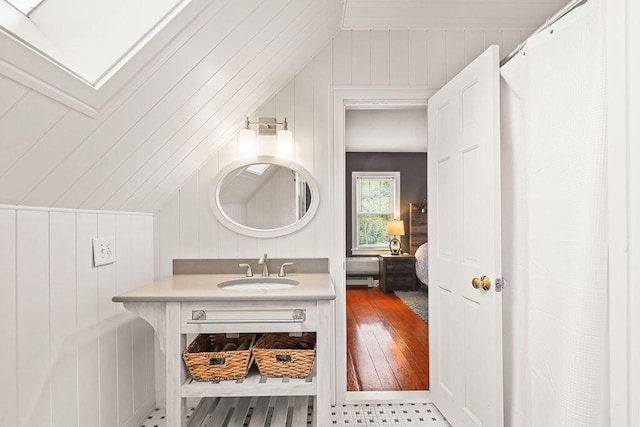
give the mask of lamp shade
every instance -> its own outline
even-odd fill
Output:
[[[393,221],[388,221],[387,226],[387,235],[393,235],[404,236],[405,234],[404,224],[403,220],[391,220]]]
[[[256,135],[254,131],[250,129],[242,129],[239,134],[238,142],[240,154],[245,155],[251,155],[255,154],[256,150]]]
[[[291,131],[287,130],[280,130],[277,134],[277,151],[280,156],[289,157],[293,155],[294,148],[293,139],[293,135]]]

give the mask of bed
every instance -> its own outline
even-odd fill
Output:
[[[424,285],[428,286],[428,243],[424,243],[418,247],[415,253],[416,261],[415,267],[416,271],[416,276]]]

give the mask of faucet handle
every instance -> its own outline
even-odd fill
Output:
[[[244,268],[246,267],[247,269],[246,273],[246,277],[253,277],[253,273],[250,265],[245,263],[241,263],[240,265],[239,263],[239,267]]]
[[[286,262],[281,265],[278,277],[286,277],[285,266],[291,266],[295,264],[292,262]]]

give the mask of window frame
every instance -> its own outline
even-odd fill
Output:
[[[383,246],[359,245],[359,205],[358,188],[357,183],[359,178],[377,179],[393,179],[394,183],[394,199],[393,216],[390,220],[400,218],[400,191],[401,187],[399,171],[352,171],[352,191],[351,195],[352,217],[352,246],[351,251],[352,255],[375,255],[387,253],[389,250],[387,246]]]

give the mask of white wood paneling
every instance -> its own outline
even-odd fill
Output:
[[[198,207],[199,203],[198,175],[197,173],[180,189],[179,206],[180,213],[179,220],[179,254],[180,258],[196,258],[199,252],[198,243],[198,219],[199,211]]]
[[[25,201],[32,205],[45,206],[51,202],[51,193],[43,194],[37,191],[31,194],[37,186],[43,183],[56,168],[67,156],[71,155],[81,141],[85,138],[94,130],[96,125],[95,121],[74,110],[69,110],[66,115],[51,128],[38,142],[34,149],[28,151],[5,172],[0,178],[0,199],[8,201],[14,201],[18,203]]]
[[[284,104],[295,111],[296,126],[295,139],[296,150],[295,155],[295,160],[313,175],[315,175],[315,166],[314,162],[316,142],[314,132],[314,90],[315,68],[313,62],[309,62],[295,77],[295,98]],[[295,234],[295,253],[313,253],[315,229],[315,224],[309,224]],[[369,53],[369,32],[365,32],[365,40],[364,45]],[[363,76],[363,81],[368,78],[369,65],[367,68],[367,77]],[[371,59],[367,57],[367,63]]]
[[[134,319],[110,301],[113,294],[151,281],[153,272],[153,217],[149,215],[53,210],[0,205],[0,319],[3,325],[0,334],[4,347],[0,355],[0,383],[2,424],[8,426],[77,427],[92,425],[101,419],[101,425],[132,426],[146,413],[154,402],[153,347],[153,332],[142,320],[138,335],[137,352],[133,351],[133,337]],[[97,268],[92,265],[92,239],[100,234],[116,237],[116,263]],[[134,411],[134,379],[144,391]],[[141,375],[134,374],[134,367],[139,366]]]
[[[427,79],[428,73],[427,48],[427,31],[411,31],[408,35],[408,47],[409,57],[408,84],[412,86],[426,86],[428,81]]]
[[[496,45],[500,46],[500,51],[501,57],[505,56],[509,52],[505,52],[502,47],[502,30],[498,29],[489,29],[484,31],[484,51],[491,45]]]
[[[336,85],[346,85],[351,84],[351,37],[352,31],[341,31],[333,40],[333,63],[341,66],[333,68],[333,83]]]
[[[160,210],[160,215],[158,219],[160,226],[159,240],[160,244],[160,277],[167,277],[173,273],[172,260],[179,257],[180,241],[179,230],[180,232],[180,205],[179,194],[176,194],[175,197]]]
[[[28,90],[27,88],[3,76],[0,76],[0,118],[27,94]]]
[[[218,224],[211,208],[210,201],[210,193],[212,190],[212,183],[218,172],[218,154],[216,153],[205,164],[198,172],[199,179],[198,206],[198,243],[199,250],[198,257],[205,258],[219,258],[217,233],[218,235]]]
[[[17,360],[16,275],[16,210],[0,210],[0,325],[0,340],[3,344],[3,349],[0,353],[0,393],[3,397],[0,401],[0,411],[3,415],[3,422],[11,426],[18,426],[18,409],[17,388],[18,384],[17,369]]]
[[[389,35],[390,37],[390,84],[397,86],[405,86],[409,84],[409,32],[405,30],[392,30]]]
[[[76,227],[76,261],[77,293],[78,351],[78,389],[79,425],[88,425],[99,419],[99,376],[99,348],[91,337],[99,336],[98,327],[98,277],[97,270],[93,268],[92,249],[92,239],[97,236],[97,213],[78,213]]]
[[[51,371],[50,350],[50,342],[49,271],[49,234],[48,213],[43,211],[17,211],[17,222],[16,268],[17,276],[17,344],[18,362],[17,367],[18,381],[18,425],[48,426],[51,422],[51,412],[41,410],[48,407],[51,397],[49,372]]]
[[[233,108],[230,120],[238,123],[248,110],[263,101],[261,96],[267,88],[280,87],[290,79],[287,70],[300,68],[307,58],[305,52],[319,50],[324,43],[328,35],[334,32],[334,15],[340,12],[340,8],[321,9],[311,16],[302,28],[288,27],[278,37],[288,34],[283,40],[288,41],[282,48],[267,52],[270,57],[267,65],[258,72],[252,75],[248,82],[237,91],[238,99],[244,100],[237,105],[227,103],[226,107]],[[226,130],[215,126],[216,121],[228,116],[226,111],[221,110],[212,116],[207,125],[199,129],[197,134],[175,152],[165,164],[165,171],[171,169],[171,173],[167,174],[160,170],[156,171],[151,179],[137,191],[139,196],[134,196],[135,210],[144,210],[159,205],[190,176],[194,168],[200,167],[205,159],[209,157],[222,141],[226,141],[230,135]],[[296,36],[302,29],[309,30],[310,34],[306,40]],[[121,208],[129,209],[126,204]],[[149,188],[154,188],[150,194]]]
[[[152,329],[146,322],[139,318],[134,318],[131,322],[133,346],[133,407],[136,414],[146,411],[148,402],[155,402],[155,379],[154,344],[156,340]],[[134,268],[131,273],[133,278],[132,287],[151,282],[154,278],[153,268],[154,248],[154,225],[150,218],[145,216],[131,216],[131,261]]]
[[[117,306],[110,300],[117,293],[116,279],[116,264],[112,263],[98,267],[98,317],[100,338],[99,339],[100,412],[100,425],[111,426],[117,425],[117,400],[118,396],[117,373],[117,324],[114,320]],[[116,237],[115,214],[98,214],[98,237]],[[116,261],[119,256],[116,251]]]
[[[390,36],[389,31],[373,31],[370,33],[371,41],[371,85],[388,85],[389,83]]]
[[[241,50],[262,26],[261,21],[266,18],[257,14],[267,12],[266,4],[245,19],[238,13],[244,9],[253,10],[258,3],[253,1],[245,4],[234,2],[235,6],[227,8],[196,35],[192,42],[192,50],[182,49],[177,57],[172,58],[171,65],[175,75],[186,74],[182,79],[173,84],[169,91],[163,96],[131,131],[126,134],[106,156],[100,167],[109,169],[91,171],[89,176],[77,185],[89,189],[101,184],[110,197],[121,191],[121,187],[128,184],[132,177],[144,176],[143,172],[138,173],[140,165],[159,156],[153,154],[161,151],[171,155],[171,145],[166,146],[170,140],[183,141],[194,132],[211,111],[207,104],[211,102],[253,54],[266,46],[267,36]],[[82,203],[89,206],[95,203],[105,202],[102,190]],[[201,39],[206,34],[209,45],[203,57],[195,56],[206,48]],[[185,64],[191,64],[192,68],[184,70]],[[121,170],[115,170],[115,165],[123,165]],[[239,33],[237,37],[233,37],[234,30]],[[168,80],[176,77],[165,76]]]
[[[195,156],[196,167],[202,166],[202,159],[207,157],[210,153],[205,156],[200,156],[196,153],[201,146],[210,147],[219,145],[220,139],[225,140],[229,129],[218,126],[221,122],[228,120],[234,123],[239,123],[240,117],[246,115],[247,108],[238,109],[234,102],[227,102],[229,96],[237,93],[237,101],[244,103],[249,95],[256,89],[256,85],[276,66],[284,61],[285,54],[290,57],[291,53],[286,45],[287,37],[299,31],[299,22],[278,34],[271,45],[272,49],[261,49],[249,63],[261,63],[262,67],[258,73],[254,73],[250,67],[246,67],[239,72],[231,83],[223,87],[217,97],[213,98],[206,108],[199,112],[205,124],[194,122],[199,125],[194,131],[178,138],[173,138],[167,146],[172,150],[169,154],[169,158],[163,163],[154,163],[162,158],[152,159],[154,164],[149,163],[147,168],[139,173],[150,175],[142,182],[123,189],[129,195],[124,201],[122,207],[133,206],[137,209],[145,198],[155,199],[149,196],[150,191],[165,193],[164,187],[158,187],[161,183],[165,182],[177,173],[184,177],[184,171],[169,173],[187,156]],[[186,174],[191,175],[194,167],[188,167]],[[273,35],[265,35],[267,39]],[[192,165],[194,158],[188,163]],[[263,61],[268,62],[268,67]],[[235,113],[230,116],[230,112]]]
[[[76,279],[76,216],[74,212],[50,212],[49,217],[50,235],[49,244],[49,264],[50,272],[49,285],[50,289],[51,367],[51,392],[52,426],[77,426],[78,403],[77,350],[77,344],[75,338],[77,332]]]
[[[428,80],[427,85],[430,88],[440,88],[447,82],[447,53],[446,32],[442,30],[428,31],[427,48]]]
[[[320,31],[312,33],[311,41],[300,43],[293,41],[290,46],[293,51],[293,55],[287,55],[283,58],[275,57],[272,65],[277,67],[277,72],[271,72],[267,69],[263,70],[252,78],[252,82],[241,89],[249,94],[242,103],[235,108],[234,114],[245,115],[246,111],[260,101],[259,95],[263,90],[255,90],[254,83],[262,87],[281,87],[290,77],[283,72],[291,67],[298,68],[304,65],[300,62],[305,49],[319,50],[329,32],[333,32],[334,15],[339,14],[340,10],[337,6],[334,10],[324,10],[307,24],[312,27],[317,25],[321,27]],[[218,146],[218,142],[226,140],[230,135],[213,132],[202,141],[183,158],[179,154],[170,160],[180,163],[168,176],[162,176],[162,181],[153,192],[136,208],[143,211],[151,206],[161,205],[184,181],[187,174],[191,173],[192,169],[201,165],[203,159],[208,158]],[[291,66],[291,61],[297,64]],[[283,51],[288,51],[287,46]]]
[[[313,224],[315,228],[313,239],[312,251],[309,252],[309,256],[322,257],[328,257],[330,253],[331,237],[327,230],[331,229],[332,223],[331,205],[328,201],[329,190],[332,177],[332,173],[329,169],[329,122],[329,108],[330,92],[328,88],[332,83],[332,75],[330,71],[333,67],[330,44],[316,56],[313,61],[314,73],[314,177],[317,181],[321,197],[319,207]]]
[[[153,68],[144,73],[145,81],[132,81],[119,98],[119,104],[92,120],[71,110],[57,122],[48,123],[47,103],[52,104],[55,111],[65,112],[69,109],[6,79],[0,80],[1,102],[0,129],[5,119],[11,138],[2,140],[10,150],[0,163],[0,203],[69,207],[124,209],[123,205],[132,197],[130,205],[137,206],[158,184],[155,178],[165,176],[176,166],[168,160],[175,158],[181,160],[206,138],[218,146],[238,124],[238,118],[264,101],[265,94],[271,94],[314,54],[317,49],[315,33],[322,37],[323,46],[338,29],[339,18],[332,12],[342,6],[337,0],[271,1],[244,0],[236,2],[217,2],[185,29],[176,42]],[[29,111],[41,111],[43,116],[28,127],[21,117],[30,97],[38,100]],[[198,163],[189,162],[190,177],[202,164],[202,157]],[[324,26],[325,16],[331,16],[330,31]],[[264,80],[277,69],[277,78]],[[284,60],[295,52],[295,60]],[[207,122],[210,126],[198,131]],[[306,49],[296,48],[306,43]],[[219,132],[209,136],[214,128]],[[186,174],[180,171],[180,180]]]
[[[446,30],[446,54],[447,80],[449,81],[463,69],[465,64],[465,35],[464,30]]]
[[[464,31],[465,37],[465,65],[469,64],[472,61],[482,53],[485,49],[484,44],[485,40],[485,36],[483,30],[473,29]]]
[[[134,415],[133,400],[133,366],[134,360],[132,330],[132,322],[130,317],[121,305],[116,305],[116,312],[125,320],[117,325],[117,371],[118,419],[117,425],[122,425]],[[117,261],[116,266],[116,292],[121,293],[131,289],[133,283],[132,270],[133,266],[132,221],[132,216],[118,215],[116,219],[116,231],[115,240]],[[136,283],[145,283],[142,280]]]
[[[233,8],[224,8],[209,25],[218,25],[210,30],[209,42],[213,49],[196,48],[190,44],[183,49],[139,89],[123,107],[115,112],[111,121],[117,118],[119,126],[104,126],[102,134],[97,134],[83,144],[88,157],[82,162],[88,172],[82,180],[78,180],[66,191],[64,196],[56,201],[57,205],[67,206],[77,200],[84,202],[89,196],[91,191],[104,182],[111,172],[135,152],[137,160],[144,154],[136,151],[142,143],[153,146],[154,151],[162,147],[163,138],[172,136],[183,124],[217,90],[203,84],[217,74],[232,50],[231,46],[235,43],[244,43],[242,36],[250,27],[241,26],[237,29],[243,31],[239,40],[228,36],[243,19],[238,13],[241,9],[239,4]],[[131,114],[133,109],[142,107],[143,115]],[[191,42],[196,43],[207,29],[203,29]],[[167,92],[158,91],[158,87],[169,87]],[[190,98],[197,93],[201,96],[194,98]],[[251,10],[254,6],[245,4]],[[131,171],[125,177],[131,177]],[[190,111],[185,115],[184,110]]]
[[[367,30],[363,31],[352,31],[351,50],[352,54],[351,63],[352,68],[351,83],[355,85],[367,85],[371,83],[371,32]]]
[[[502,33],[503,38],[502,39],[502,45],[503,49],[502,51],[503,55],[506,55],[513,51],[521,42],[521,31],[518,29],[505,29]]]
[[[41,138],[62,118],[68,109],[54,101],[35,92],[30,92],[18,101],[0,120],[0,150],[3,154],[0,160],[0,174],[5,173],[21,156],[38,143]],[[34,115],[37,110],[38,114]]]
[[[451,0],[447,1],[433,0],[381,0],[377,1],[359,0],[346,0],[342,23],[342,28],[355,30],[360,29],[410,29],[415,30],[426,29],[449,28],[465,29],[479,27],[493,28],[531,26],[539,25],[548,17],[552,15],[568,2],[561,0],[532,0],[528,1],[516,0],[487,1],[481,0]]]

